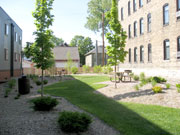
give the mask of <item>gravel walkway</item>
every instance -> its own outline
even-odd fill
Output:
[[[34,84],[32,85],[33,87],[31,90],[30,94],[21,96],[20,99],[15,100],[14,98],[17,94],[17,88],[11,92],[8,98],[4,98],[4,95],[3,84],[0,84],[0,135],[67,135],[61,131],[58,125],[57,121],[59,112],[64,111],[62,110],[76,111],[83,112],[83,111],[63,98],[58,97],[60,98],[57,99],[61,102],[60,103],[53,111],[47,112],[36,112],[29,106],[31,106],[29,102],[28,101],[33,98],[38,96],[37,91],[38,87]],[[97,118],[91,115],[93,117],[93,121],[88,131],[84,133],[81,134],[83,135],[116,135],[120,133],[118,132]],[[50,79],[49,82],[54,84],[57,80]]]
[[[168,79],[168,82],[166,82],[171,84],[171,88],[167,90],[165,84],[156,84],[163,87],[163,89],[162,93],[160,93],[154,94],[154,93],[151,88],[152,88],[152,85],[150,84],[144,85],[146,86],[141,87],[139,91],[136,91],[134,87],[134,86],[139,83],[134,81],[130,82],[123,82],[117,83],[117,89],[114,88],[114,83],[109,81],[105,82],[102,82],[102,84],[107,84],[108,86],[97,90],[96,93],[99,93],[111,98],[112,98],[118,101],[131,102],[136,103],[149,104],[158,105],[176,108],[180,108],[180,93],[178,93],[175,85],[180,82],[180,81],[175,80],[171,79]]]

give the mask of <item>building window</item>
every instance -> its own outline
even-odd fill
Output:
[[[4,49],[4,60],[6,60],[7,62],[8,58],[8,49]]]
[[[15,33],[15,40],[17,43],[18,40],[18,36],[16,31]]]
[[[144,32],[144,25],[143,18],[141,18],[140,21],[140,34],[141,36]]]
[[[177,59],[180,59],[180,35],[177,39]]]
[[[134,37],[137,37],[137,21],[135,21],[134,24]]]
[[[144,62],[144,47],[142,46],[140,46],[140,62]]]
[[[180,11],[180,0],[177,0],[177,11]]]
[[[131,14],[131,10],[130,1],[128,3],[128,15],[130,15]]]
[[[137,9],[137,4],[136,0],[133,0],[133,11],[135,12]]]
[[[18,59],[18,55],[19,54],[15,53],[14,52],[15,58],[14,60],[17,61]]]
[[[135,47],[134,50],[134,62],[137,62],[137,47]]]
[[[152,0],[147,0],[147,4],[148,3]]]
[[[148,62],[152,62],[152,49],[151,44],[148,44]]]
[[[170,44],[168,39],[167,39],[165,40],[164,41],[164,60],[169,60],[170,58]]]
[[[8,24],[5,24],[5,35],[8,35],[9,29]]]
[[[151,32],[151,16],[150,12],[147,16],[147,31],[150,32]]]
[[[131,38],[131,25],[129,25],[128,28],[128,37]]]
[[[139,0],[139,7],[143,7],[143,0]]]
[[[121,20],[125,19],[123,17],[123,8],[121,8]]]
[[[169,5],[167,4],[166,3],[163,7],[163,24],[165,25],[169,24]]]
[[[129,64],[131,61],[131,49],[129,47]]]
[[[22,38],[23,37],[19,36],[19,43],[21,46],[22,42]]]

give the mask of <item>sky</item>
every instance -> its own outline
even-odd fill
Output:
[[[72,38],[76,35],[80,35],[91,38],[93,42],[94,45],[97,39],[100,45],[101,43],[101,38],[100,33],[95,34],[95,33],[85,28],[84,26],[87,20],[86,18],[88,15],[87,13],[88,5],[87,5],[90,0],[54,0],[52,13],[55,17],[54,18],[53,26],[51,28],[53,31],[55,36],[62,38],[65,42],[69,44]],[[11,18],[19,25],[23,32],[23,46],[25,46],[27,41],[28,42],[33,42],[34,40],[33,32],[36,30],[34,23],[34,18],[32,17],[32,13],[35,9],[35,1],[37,0],[0,0],[0,5]]]

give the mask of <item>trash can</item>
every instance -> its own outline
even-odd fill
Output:
[[[30,91],[30,81],[26,76],[22,76],[22,77],[18,79],[18,88],[19,94],[28,94]]]

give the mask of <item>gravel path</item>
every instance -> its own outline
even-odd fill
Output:
[[[134,87],[134,86],[139,83],[134,81],[130,82],[117,83],[117,89],[114,88],[114,83],[110,82],[111,81],[103,82],[101,83],[103,84],[107,84],[108,86],[97,90],[96,93],[99,93],[118,101],[131,102],[136,103],[149,104],[158,105],[176,108],[180,108],[180,93],[178,93],[175,85],[180,82],[180,81],[175,80],[171,79],[168,79],[168,82],[166,82],[171,84],[171,88],[167,90],[165,84],[156,84],[163,87],[163,89],[162,93],[160,93],[154,94],[154,93],[151,88],[152,88],[152,85],[150,84],[144,85],[146,86],[141,87],[139,91],[136,91]]]
[[[28,101],[33,98],[38,96],[37,91],[38,87],[37,86],[33,84],[33,88],[31,90],[30,94],[21,96],[20,99],[15,100],[14,98],[17,94],[17,91],[15,91],[17,88],[11,92],[8,98],[4,98],[4,95],[3,84],[0,84],[0,135],[67,135],[61,131],[58,125],[57,121],[59,112],[64,111],[62,110],[76,111],[83,112],[83,111],[74,105],[73,105],[65,99],[60,97],[56,97],[60,102],[60,103],[53,111],[47,112],[36,112],[29,106],[31,106],[29,102]],[[91,115],[93,117],[93,121],[89,128],[90,129],[86,132],[81,134],[82,135],[116,135],[120,133],[118,132],[97,118]],[[50,83],[54,83],[58,80],[51,80],[53,79],[49,80]]]

